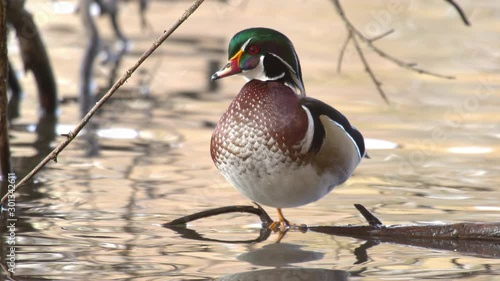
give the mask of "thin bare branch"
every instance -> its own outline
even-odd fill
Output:
[[[341,71],[341,67],[345,51],[347,47],[349,42],[351,41],[352,37],[353,36],[351,31],[348,31],[348,35],[340,51],[337,64],[337,72],[340,73]]]
[[[52,160],[55,160],[60,152],[67,146],[68,146],[95,114],[106,102],[130,77],[149,56],[174,32],[205,0],[195,0],[179,19],[155,41],[151,47],[139,58],[137,62],[124,73],[120,78],[83,118],[77,126],[73,130],[69,132],[65,139],[31,171],[20,181],[15,188],[16,191],[25,184],[41,169]],[[1,199],[0,203],[3,203],[7,198],[7,194]]]
[[[353,32],[353,38],[357,36],[361,40],[371,49],[380,56],[388,60],[405,69],[419,73],[446,79],[454,79],[454,76],[445,75],[433,72],[417,67],[415,63],[409,63],[401,60],[395,57],[390,55],[373,44],[375,40],[367,38],[364,34],[357,29],[350,21],[345,14],[339,0],[332,0],[337,12],[346,26],[347,30]],[[381,37],[378,36],[374,38]]]
[[[381,34],[370,39],[368,40],[372,42],[373,42],[383,38],[393,33],[394,31],[394,29],[391,29]]]
[[[387,104],[389,105],[390,103],[384,91],[381,86],[382,84],[376,77],[369,64],[365,57],[361,48],[355,36],[354,37],[353,35],[352,40],[356,48],[356,50],[365,68],[365,70],[369,75],[371,79],[375,85],[377,89],[377,90],[386,103]]]
[[[5,262],[6,264],[6,261],[2,261],[0,264],[0,266],[5,273],[8,278],[10,278],[7,280],[12,281],[16,281],[19,280],[14,278],[14,273],[10,271],[9,270],[4,264]]]
[[[453,6],[460,16],[465,25],[469,26],[471,25],[470,22],[462,9],[454,0],[445,0],[445,2],[446,2]]]

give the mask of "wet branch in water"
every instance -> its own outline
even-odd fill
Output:
[[[385,225],[363,206],[359,204],[354,205],[360,212],[370,225],[366,226],[316,226],[307,228],[311,231],[334,235],[346,236],[366,239],[367,238],[379,238],[383,237],[406,238],[439,239],[489,240],[500,242],[500,223],[462,223],[438,225],[407,225],[403,226],[399,225],[389,226]]]
[[[259,204],[255,203],[256,207],[252,206],[242,205],[227,206],[203,211],[182,217],[166,223],[162,224],[163,227],[184,226],[188,223],[193,221],[218,215],[223,214],[239,212],[240,213],[247,213],[254,214],[259,216],[263,224],[270,224],[273,222],[271,218],[263,208]]]
[[[62,135],[66,137],[66,139],[60,142],[54,150],[48,155],[16,185],[15,191],[16,191],[25,184],[40,170],[53,159],[57,163],[57,158],[60,152],[66,148],[79,133],[96,113],[106,102],[130,77],[149,56],[192,14],[205,0],[196,0],[191,5],[179,19],[155,41],[151,47],[139,58],[137,62],[124,73],[120,78],[83,118],[75,128],[67,134]],[[7,194],[0,201],[1,204],[7,200]]]
[[[367,221],[369,225],[357,226],[350,225],[344,226],[314,226],[306,227],[306,230],[330,235],[343,236],[367,240],[356,255],[363,256],[368,248],[375,246],[382,242],[416,246],[427,248],[455,251],[467,254],[500,258],[500,223],[461,223],[438,225],[398,225],[386,226],[379,219],[360,204],[354,204],[356,208]],[[267,230],[272,220],[265,210],[259,206],[229,206],[207,210],[179,218],[161,225],[176,231],[185,238],[208,241],[217,241],[213,239],[203,237],[194,230],[187,229],[186,224],[193,221],[218,215],[232,213],[248,213],[258,215],[263,225],[262,230]],[[262,231],[258,239],[250,241],[262,241]],[[239,241],[244,244],[249,241]]]
[[[370,78],[375,85],[378,92],[387,104],[390,104],[382,87],[382,83],[377,78],[365,56],[363,50],[359,45],[358,40],[365,43],[371,50],[381,57],[394,63],[400,67],[420,74],[424,74],[440,78],[449,79],[454,79],[454,76],[440,74],[418,67],[416,63],[412,63],[406,62],[389,54],[381,49],[374,45],[374,42],[392,33],[394,30],[390,30],[373,38],[369,38],[367,37],[353,25],[346,15],[340,3],[340,0],[332,0],[338,15],[344,23],[348,32],[348,36],[341,49],[338,60],[337,71],[340,72],[345,49],[347,48],[349,42],[352,41],[361,60],[365,68],[365,71],[369,74]],[[465,25],[470,25],[470,24],[465,14],[459,5],[452,0],[444,0],[456,9]]]
[[[268,227],[273,221],[264,209],[259,204],[253,203],[257,206],[238,205],[228,206],[206,210],[179,218],[169,222],[162,224],[162,227],[172,229],[181,235],[181,237],[195,240],[228,243],[238,244],[243,243],[255,243],[264,241],[268,239],[272,231]],[[225,240],[206,238],[194,230],[186,228],[187,223],[197,220],[227,213],[247,213],[259,216],[260,219],[263,226],[260,231],[259,235],[256,239],[248,240]]]

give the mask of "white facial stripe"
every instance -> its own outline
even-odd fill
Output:
[[[273,81],[282,78],[287,74],[284,72],[274,77],[270,77],[266,76],[263,64],[264,56],[265,55],[261,55],[259,63],[255,68],[248,70],[243,70],[241,73],[244,77],[247,82],[254,79],[262,81]],[[290,70],[292,79],[294,80],[295,85],[288,83],[284,83],[288,86],[295,91],[297,86],[300,94],[304,96],[306,95],[304,87],[302,84],[293,68],[285,61],[280,57],[273,53],[268,53],[277,58]],[[244,51],[247,46],[250,42],[252,38],[250,38],[242,45],[241,50]]]
[[[241,50],[244,51],[245,51],[246,47],[253,38],[252,36],[251,38],[250,38],[242,45]]]
[[[292,73],[296,74],[296,72],[294,70],[287,62],[277,55],[273,53],[268,53],[270,54],[277,58],[287,66]]]
[[[262,81],[272,81],[277,80],[285,76],[284,72],[274,77],[269,77],[265,75],[265,73],[263,63],[264,58],[263,54],[260,58],[260,62],[259,63],[255,68],[248,70],[243,70],[241,74],[244,76],[247,81],[254,79]],[[294,88],[290,86],[292,89]]]
[[[277,80],[285,76],[286,74],[287,73],[282,73],[279,75],[275,77],[269,77],[265,75],[263,64],[264,57],[263,54],[260,58],[260,62],[259,63],[255,68],[248,70],[244,70],[240,73],[244,78],[247,82],[253,80],[253,79],[263,81],[272,81]],[[289,83],[285,83],[285,85],[289,87],[295,92],[296,90],[295,86]],[[294,79],[298,86],[300,82],[296,81],[295,78]],[[295,77],[293,74],[292,77]]]

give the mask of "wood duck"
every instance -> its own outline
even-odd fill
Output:
[[[240,73],[247,81],[221,118],[214,131],[211,140],[211,156],[217,168],[228,181],[247,197],[255,202],[272,207],[277,208],[279,220],[268,227],[275,231],[287,229],[290,225],[283,215],[281,209],[301,206],[318,200],[327,194],[335,187],[345,182],[365,155],[364,139],[359,131],[354,128],[343,114],[321,101],[306,96],[299,59],[291,41],[283,34],[275,30],[267,28],[251,28],[238,32],[231,40],[228,48],[229,62],[211,77],[214,80]]]

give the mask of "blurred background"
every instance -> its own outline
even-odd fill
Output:
[[[210,83],[209,76],[227,60],[227,43],[236,32],[249,27],[263,26],[279,30],[292,40],[300,58],[305,86],[309,96],[323,100],[345,114],[367,139],[367,151],[372,159],[364,159],[350,180],[316,203],[286,211],[287,217],[296,222],[311,225],[366,224],[352,205],[363,204],[386,224],[480,222],[498,222],[500,218],[500,160],[500,41],[499,30],[500,5],[494,1],[459,1],[472,24],[465,26],[452,6],[444,1],[431,0],[373,1],[343,1],[344,10],[356,27],[370,38],[394,28],[393,33],[375,43],[387,53],[431,71],[457,77],[451,80],[422,75],[404,69],[378,56],[363,45],[366,57],[391,102],[388,106],[379,95],[352,45],[346,48],[341,73],[337,72],[338,55],[348,34],[331,1],[284,0],[276,1],[232,0],[223,1],[207,0],[125,83],[79,136],[29,184],[17,193],[17,276],[25,280],[201,280],[216,278],[223,280],[286,280],[285,276],[295,276],[297,280],[353,280],[383,280],[434,279],[492,280],[494,274],[500,274],[500,261],[485,256],[382,243],[368,250],[368,259],[359,265],[354,250],[364,244],[362,240],[311,233],[289,233],[281,244],[273,244],[273,239],[253,244],[200,241],[160,226],[163,222],[210,208],[251,203],[226,182],[213,165],[209,152],[210,137],[216,123],[245,81],[238,76]],[[43,38],[55,79],[59,104],[56,118],[43,118],[39,107],[37,89],[32,73],[25,74],[15,31],[9,33],[9,57],[22,87],[19,116],[11,120],[10,127],[13,169],[20,180],[64,138],[58,135],[69,132],[80,120],[82,112],[110,87],[164,31],[174,23],[192,2],[184,0],[170,1],[150,0],[142,18],[139,1],[118,1],[117,22],[123,34],[116,36],[108,15],[99,15],[97,6],[87,7],[75,1],[25,1]],[[259,236],[260,222],[257,217],[235,214],[195,222],[188,226],[206,237],[224,240],[251,240]],[[95,50],[90,47],[89,19],[95,23],[100,39]],[[95,54],[95,62],[87,64],[89,54]],[[82,105],[82,96],[88,97],[87,105]],[[81,11],[90,11],[86,19]]]

